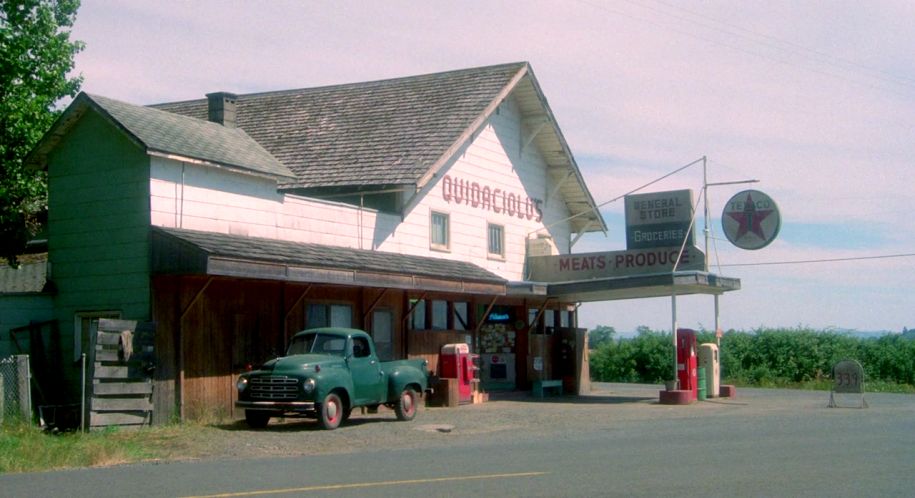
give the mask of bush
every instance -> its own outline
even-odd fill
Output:
[[[823,385],[831,380],[831,369],[839,360],[850,359],[859,361],[865,369],[866,382],[884,384],[906,384],[901,390],[910,390],[915,384],[915,341],[899,335],[888,335],[875,339],[861,339],[848,334],[799,328],[759,329],[749,332],[730,330],[722,336],[720,354],[722,378],[737,384],[762,386],[783,385]],[[592,380],[610,382],[639,382],[658,383],[672,376],[673,348],[670,333],[652,331],[645,327],[640,327],[637,337],[603,343],[591,353],[591,366]],[[698,343],[715,342],[714,333],[701,330],[697,335]]]

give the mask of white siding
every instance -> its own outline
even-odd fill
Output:
[[[521,152],[521,117],[513,99],[508,99],[472,141],[437,177],[423,192],[423,197],[407,215],[395,238],[386,240],[381,249],[413,254],[469,261],[511,280],[522,280],[527,238],[533,237],[536,230],[570,216],[563,202],[547,202],[547,197],[553,187],[548,180],[545,162],[536,149],[530,147]],[[445,198],[446,176],[453,181],[457,179],[471,182],[517,196],[542,200],[543,220],[539,221],[492,210]],[[451,237],[450,252],[443,252],[429,248],[429,217],[432,210],[450,214]],[[502,225],[505,230],[505,260],[490,257],[487,252],[487,223]],[[555,227],[550,227],[548,231],[558,252],[568,252],[570,235],[568,223],[560,223]]]
[[[552,190],[544,160],[533,146],[521,151],[521,116],[513,99],[507,99],[486,125],[419,195],[403,217],[339,203],[286,195],[277,192],[273,181],[235,173],[222,169],[152,157],[150,187],[151,221],[153,225],[348,247],[469,261],[511,280],[523,280],[526,241],[535,231],[570,215],[562,202],[548,202],[547,196]],[[538,222],[535,216],[519,216],[445,199],[446,177],[480,184],[523,199],[542,199],[543,219]],[[450,250],[446,252],[430,249],[429,223],[431,210],[448,213],[450,218]],[[505,259],[487,255],[487,223],[503,225],[505,235]],[[569,252],[569,223],[560,223],[548,230],[557,252]]]

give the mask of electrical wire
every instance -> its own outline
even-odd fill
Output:
[[[847,262],[869,260],[887,259],[911,257],[915,257],[915,253],[903,253],[899,254],[894,254],[871,256],[863,256],[843,258],[836,258],[803,260],[783,261],[748,263],[742,263],[720,264],[719,267],[741,267],[764,266],[780,265],[803,264],[828,263],[833,262]]]
[[[804,64],[791,60],[787,53],[788,49],[728,31],[722,28],[689,20],[675,14],[667,13],[631,0],[627,1],[643,8],[659,12],[675,19],[679,19],[717,32],[739,40],[748,41],[758,46],[763,46],[776,51],[780,56],[770,54],[740,46],[735,43],[731,43],[698,34],[679,27],[665,25],[657,21],[643,17],[639,17],[627,12],[612,8],[607,5],[587,0],[578,0],[578,2],[589,6],[593,8],[659,27],[665,30],[756,57],[769,60],[781,64],[795,66],[810,72],[861,86],[894,94],[896,97],[910,98],[910,95],[886,84],[891,83],[911,89],[913,85],[896,76],[893,80],[873,75],[864,75],[870,78],[883,81],[883,86],[854,79],[845,75],[816,68],[809,64]],[[796,45],[789,42],[782,41],[783,44]],[[820,53],[812,49],[804,49],[811,52]],[[768,35],[764,36],[777,40],[779,39]]]

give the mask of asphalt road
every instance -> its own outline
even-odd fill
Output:
[[[0,495],[5,496],[376,496],[840,496],[913,496],[915,490],[915,395],[867,394],[868,409],[827,409],[828,393],[740,389],[737,398],[677,407],[657,405],[657,387],[596,384],[593,395],[583,398],[567,397],[541,402],[513,395],[484,405],[425,411],[411,424],[359,423],[320,436],[323,446],[319,454],[260,458],[225,458],[0,476]],[[399,441],[388,440],[383,448],[371,443],[375,431],[387,431],[404,430]],[[311,430],[271,434],[278,437],[315,436]],[[346,447],[332,448],[336,437],[347,442]],[[368,447],[351,447],[360,437]]]

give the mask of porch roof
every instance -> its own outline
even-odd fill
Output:
[[[151,271],[158,274],[190,274],[297,282],[395,288],[472,294],[505,295],[507,280],[471,263],[435,258],[331,246],[172,228],[154,227],[152,231],[152,248]]]
[[[697,294],[719,295],[725,292],[739,290],[741,285],[739,278],[727,277],[701,271],[683,271],[685,272],[651,274],[550,283],[530,282],[513,282],[509,284],[508,293],[515,296],[531,296],[548,297],[569,302],[589,302],[669,296],[675,294],[679,296]]]

